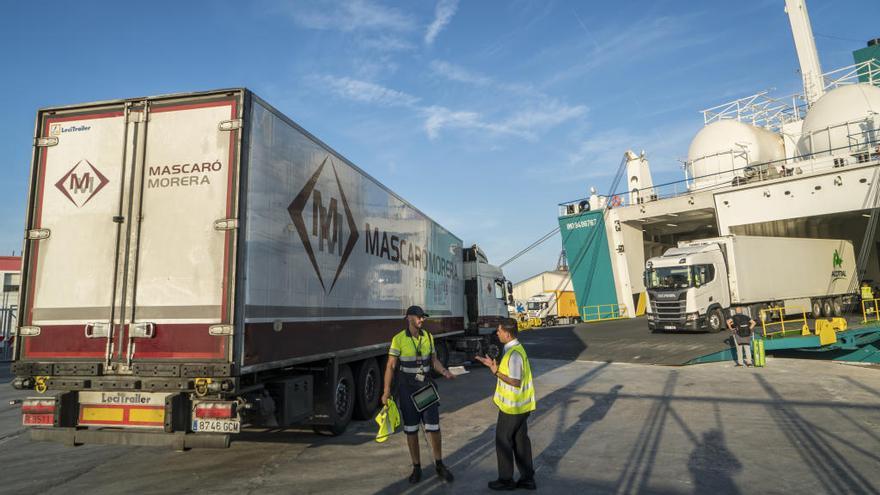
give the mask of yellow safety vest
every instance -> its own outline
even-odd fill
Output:
[[[862,286],[861,289],[861,296],[863,300],[869,300],[874,298],[872,288],[869,286]]]
[[[536,402],[530,365],[523,345],[519,344],[510,348],[504,355],[498,368],[498,372],[509,376],[509,359],[512,352],[519,352],[523,359],[523,367],[520,387],[514,387],[498,379],[494,397],[494,402],[503,413],[510,414],[522,414],[536,409]]]

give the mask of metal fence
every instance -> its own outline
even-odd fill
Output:
[[[0,362],[10,361],[12,357],[13,336],[14,336],[17,323],[17,317],[18,311],[16,306],[9,307],[0,307]]]

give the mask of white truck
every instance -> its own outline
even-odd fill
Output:
[[[37,115],[22,277],[22,312],[15,340],[12,386],[36,393],[22,403],[22,420],[34,439],[79,443],[169,444],[176,448],[223,446],[246,424],[273,426],[307,424],[322,432],[342,433],[352,416],[367,418],[376,410],[382,387],[381,366],[392,336],[403,328],[405,308],[420,304],[431,316],[425,328],[435,335],[439,359],[446,360],[450,352],[485,353],[496,324],[508,318],[509,284],[477,246],[464,247],[461,240],[247,89],[232,89],[110,101],[39,110]]]
[[[575,296],[573,291],[547,291],[547,292],[536,294],[529,298],[526,303],[526,314],[531,321],[539,321],[540,326],[568,325],[580,322],[580,317],[575,300]]]
[[[707,330],[715,332],[722,330],[731,307],[744,305],[755,320],[768,313],[760,311],[772,307],[782,307],[809,313],[815,317],[841,315],[846,301],[857,290],[856,265],[852,243],[846,240],[769,237],[733,235],[685,242],[646,262],[645,281],[648,296],[647,319],[651,331],[676,330]]]

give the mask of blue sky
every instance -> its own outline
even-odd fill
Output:
[[[4,112],[0,124],[0,255],[20,250],[35,111],[40,107],[108,99],[239,86],[250,88],[469,243],[480,243],[494,262],[501,262],[555,226],[558,202],[585,196],[591,185],[605,192],[625,149],[647,150],[656,182],[679,179],[688,144],[703,123],[699,110],[771,87],[783,96],[800,90],[798,67],[783,0],[750,0],[738,2],[656,1],[606,2],[534,0],[484,1],[413,1],[347,0],[335,2],[304,1],[204,2],[5,2],[0,23],[0,63]],[[880,34],[880,3],[875,0],[807,0],[824,70],[852,64],[851,52]],[[518,280],[554,266],[561,247],[558,236],[506,268],[509,279]]]

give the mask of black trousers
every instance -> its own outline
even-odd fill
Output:
[[[533,479],[534,473],[531,445],[528,435],[527,424],[527,419],[530,413],[512,415],[499,411],[496,429],[496,449],[499,480],[513,480],[514,462],[520,473],[520,479]]]

